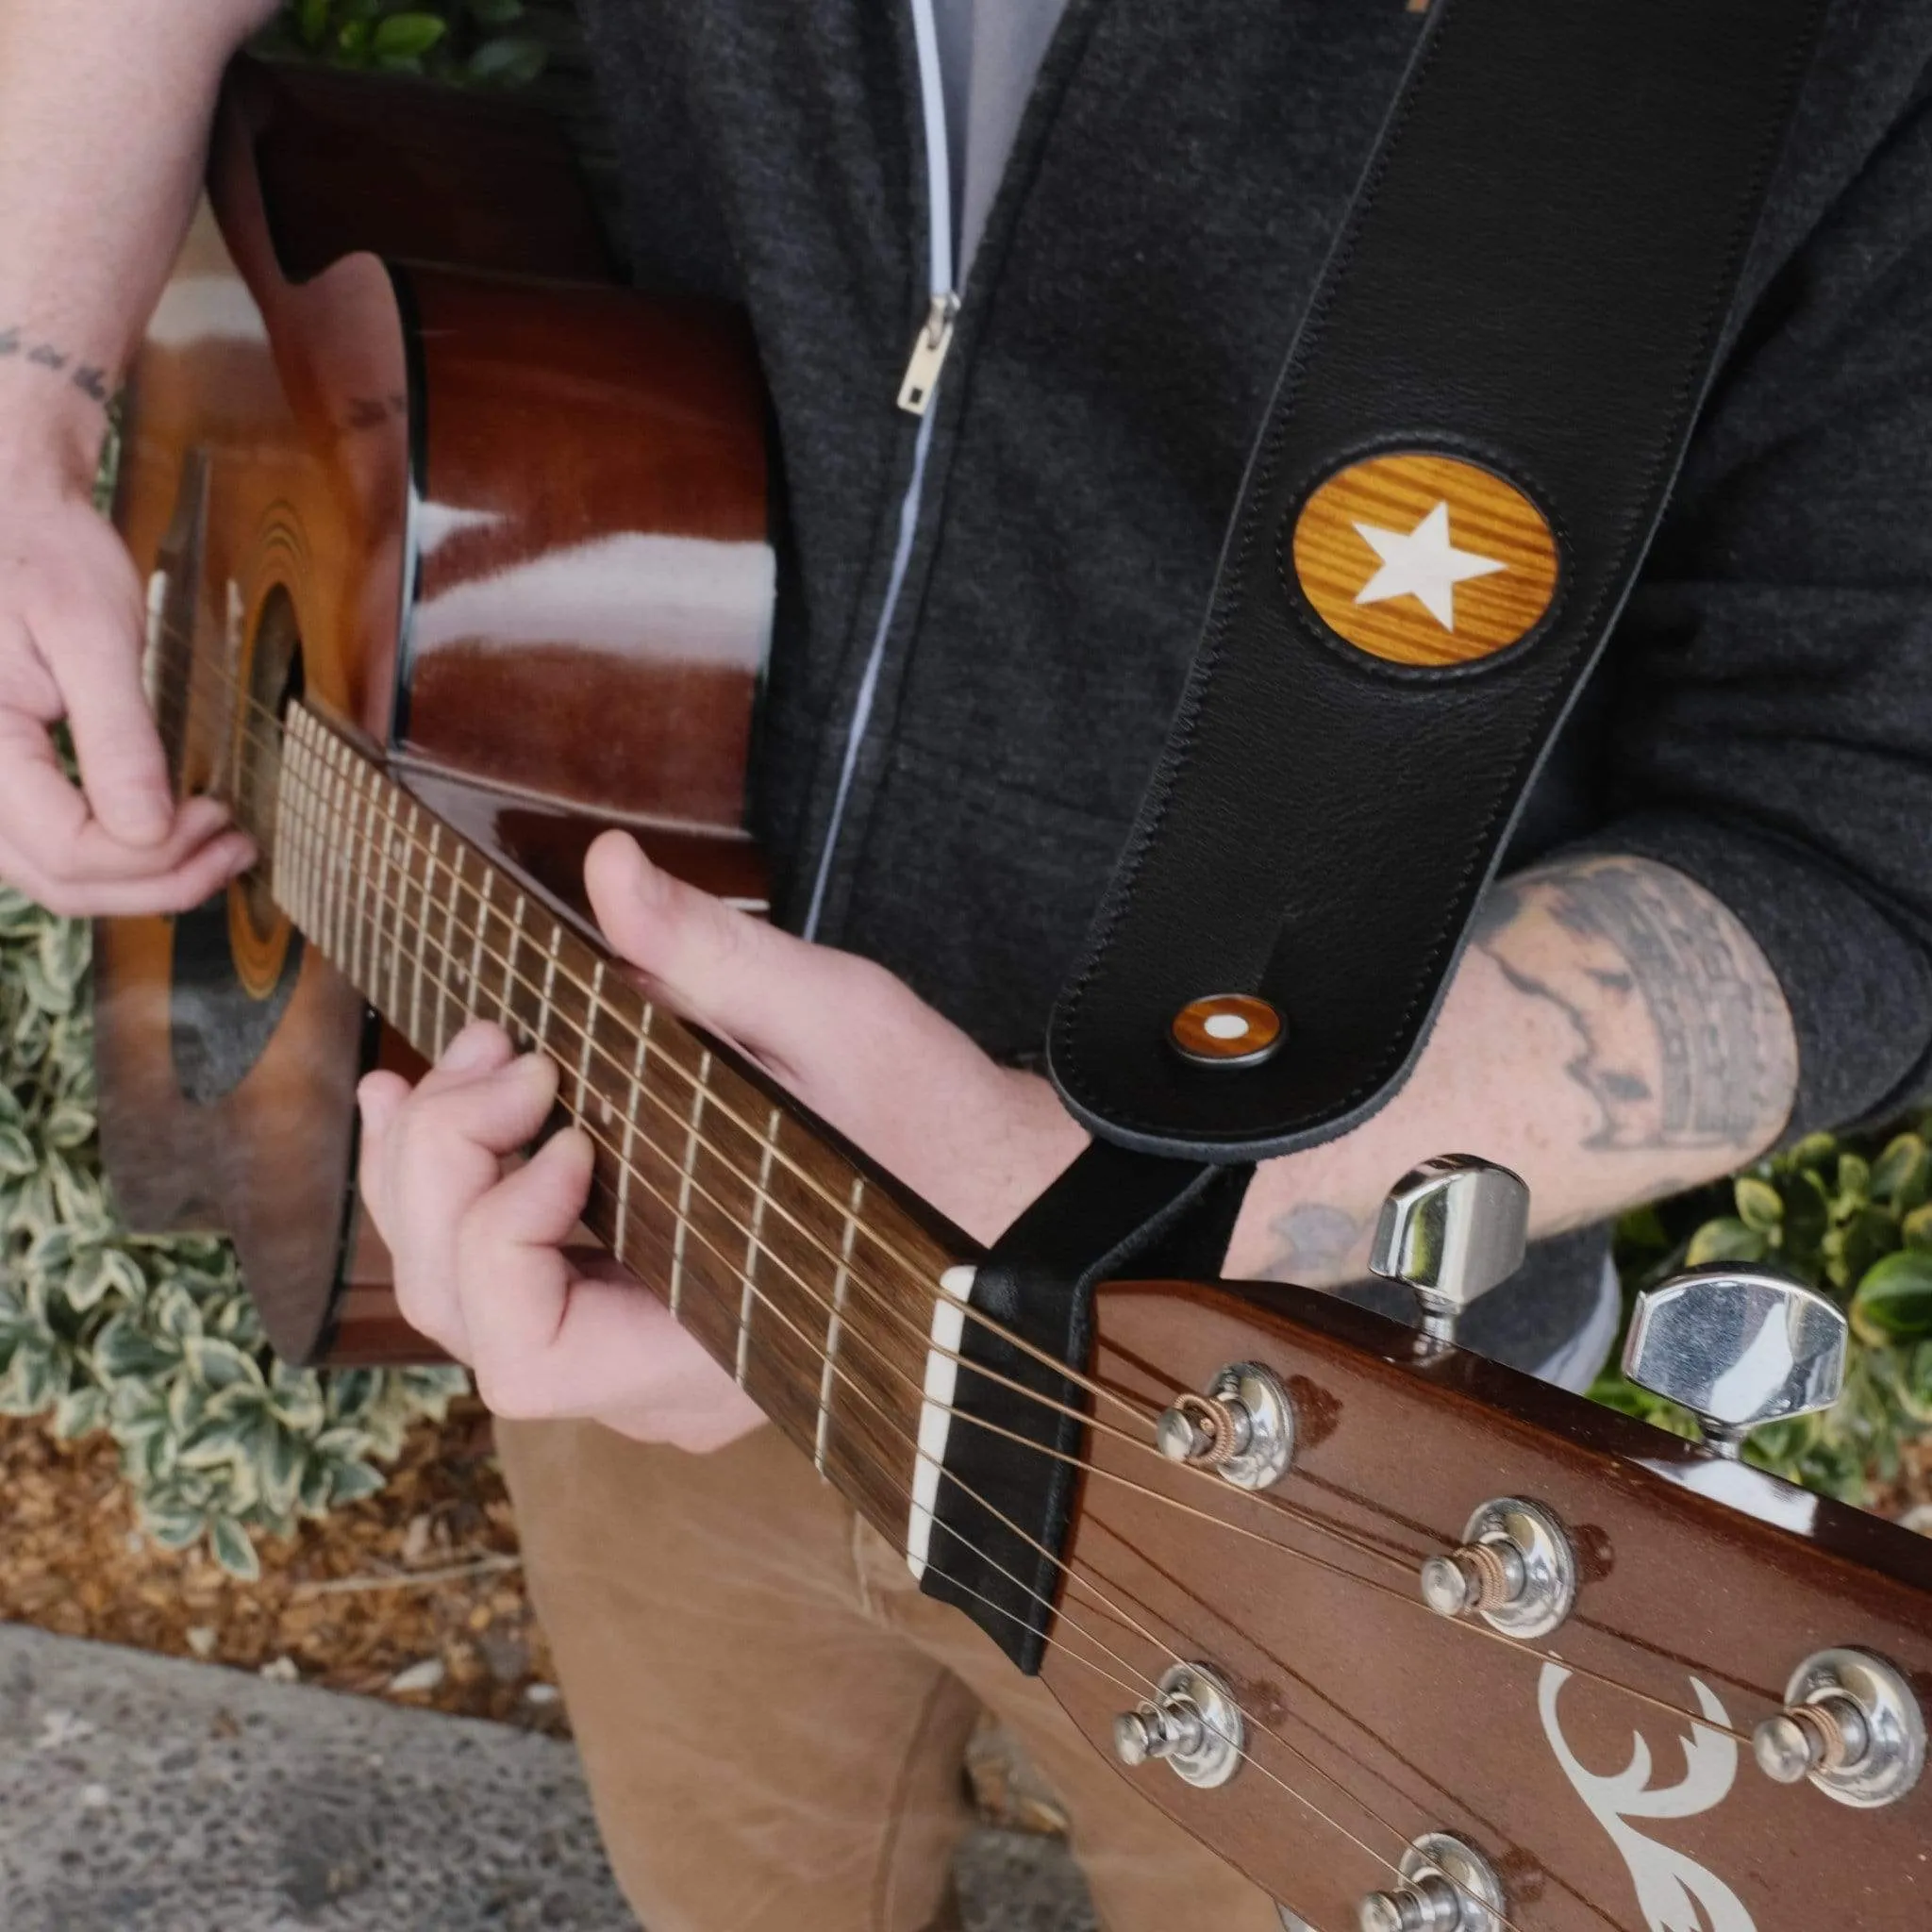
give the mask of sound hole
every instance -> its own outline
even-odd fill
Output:
[[[236,707],[230,767],[237,820],[254,835],[263,858],[242,878],[175,922],[171,995],[171,1042],[177,1083],[188,1101],[208,1105],[233,1091],[262,1057],[293,994],[300,972],[302,941],[275,902],[268,859],[275,835],[279,771],[275,726],[302,688],[300,631],[292,601],[279,586],[265,598],[246,656],[243,681],[249,702]]]

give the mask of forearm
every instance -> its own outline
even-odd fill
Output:
[[[1721,903],[1683,875],[1651,861],[1600,857],[1531,871],[1493,889],[1419,1063],[1399,1095],[1359,1129],[1307,1153],[1266,1164],[1257,1174],[1227,1262],[1228,1275],[1332,1285],[1362,1276],[1376,1211],[1389,1184],[1419,1160],[1444,1152],[1473,1152],[1517,1170],[1531,1187],[1533,1236],[1581,1224],[1729,1172],[1769,1146],[1784,1125],[1797,1087],[1796,1045],[1783,996],[1756,942]]]
[[[276,0],[0,0],[0,465],[54,463],[70,481],[90,480],[103,428],[103,408],[158,297],[194,205],[211,106],[225,63],[248,33],[274,15]]]

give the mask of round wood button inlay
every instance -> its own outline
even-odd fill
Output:
[[[1281,1015],[1270,1003],[1252,995],[1224,994],[1204,997],[1191,1002],[1176,1014],[1170,1026],[1174,1041],[1183,1054],[1193,1059],[1219,1064],[1253,1063],[1267,1058],[1280,1042],[1284,1030]]]
[[[1558,576],[1558,552],[1547,519],[1526,494],[1487,468],[1455,458],[1417,450],[1376,457],[1344,467],[1314,490],[1297,515],[1292,537],[1292,565],[1301,589],[1324,624],[1346,642],[1377,657],[1405,664],[1440,666],[1474,660],[1508,647],[1532,630],[1551,606]]]

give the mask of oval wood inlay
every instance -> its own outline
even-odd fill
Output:
[[[1283,1024],[1278,1011],[1265,1000],[1246,994],[1221,994],[1195,999],[1180,1010],[1171,1023],[1174,1042],[1189,1058],[1223,1064],[1252,1064],[1270,1057],[1282,1037]]]
[[[1491,471],[1456,458],[1417,451],[1377,457],[1344,467],[1313,491],[1297,516],[1292,536],[1292,565],[1304,594],[1329,628],[1350,644],[1385,659],[1410,665],[1447,665],[1477,659],[1512,645],[1536,626],[1550,606],[1559,575],[1557,545],[1544,515],[1525,494]]]

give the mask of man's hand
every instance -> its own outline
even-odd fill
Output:
[[[225,808],[205,798],[176,808],[170,794],[161,746],[141,683],[143,600],[134,566],[118,537],[78,491],[29,476],[0,494],[0,877],[51,909],[68,915],[163,912],[193,907],[251,862],[254,848],[244,835],[226,829]],[[70,724],[83,783],[77,790],[61,771],[48,729],[64,716]]]
[[[722,1446],[757,1424],[758,1412],[653,1297],[619,1270],[578,1268],[564,1249],[588,1196],[592,1144],[577,1129],[558,1134],[523,1166],[505,1165],[539,1131],[556,1095],[557,1071],[546,1058],[516,1056],[498,1027],[469,1026],[413,1092],[396,1074],[373,1074],[362,1082],[364,1201],[393,1254],[398,1295],[406,1318],[475,1371],[485,1402],[509,1417],[591,1416],[625,1433],[701,1452]],[[1086,1140],[1041,1079],[1000,1067],[884,969],[853,956],[808,944],[730,908],[651,866],[628,837],[608,833],[592,847],[585,869],[591,900],[606,935],[656,997],[740,1046],[798,1097],[974,1236],[990,1241],[1077,1152]]]

